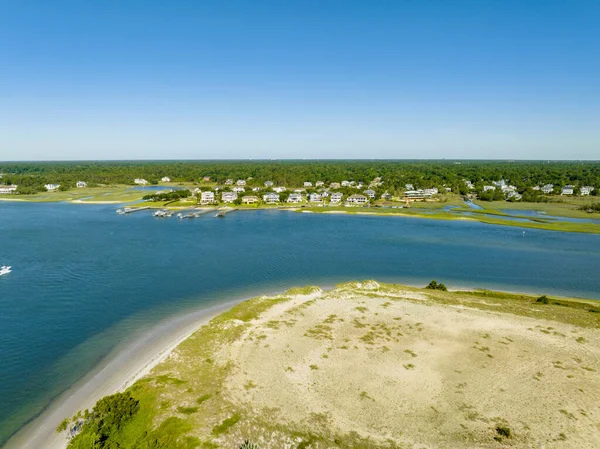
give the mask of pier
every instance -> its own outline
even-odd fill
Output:
[[[228,209],[223,209],[219,210],[217,214],[214,216],[217,218],[224,218],[226,214],[237,210],[239,209],[233,208],[226,208]]]
[[[122,209],[117,209],[117,214],[121,215],[150,209],[150,207],[149,206],[145,206],[143,207],[132,208],[130,207],[126,207]]]
[[[207,213],[211,212],[215,210],[215,208],[210,208],[208,209],[192,209],[193,212],[190,212],[186,214],[180,213],[176,214],[179,219],[188,219],[197,218]]]

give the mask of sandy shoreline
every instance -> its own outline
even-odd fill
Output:
[[[142,377],[149,373],[151,369],[163,360],[184,340],[199,328],[213,318],[246,298],[223,303],[167,320],[135,339],[131,344],[115,349],[106,364],[85,376],[82,380],[61,394],[37,417],[22,428],[8,440],[4,447],[8,449],[38,449],[42,447],[49,449],[63,449],[68,444],[64,434],[58,435],[54,430],[64,418],[72,416],[80,410],[90,409],[101,397],[126,389]]]

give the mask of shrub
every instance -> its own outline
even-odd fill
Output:
[[[447,287],[442,283],[437,283],[437,281],[436,280],[432,280],[426,287],[428,289],[436,290],[447,291]]]
[[[260,449],[260,447],[258,445],[250,443],[247,439],[240,447],[239,449]]]
[[[511,430],[508,426],[498,425],[495,430],[499,437],[506,438],[510,438],[511,436]]]
[[[550,302],[550,300],[547,296],[543,295],[536,299],[536,303],[547,304],[551,303]]]

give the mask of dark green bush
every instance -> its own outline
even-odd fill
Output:
[[[436,280],[432,280],[426,287],[428,289],[436,290],[447,291],[447,287],[442,283],[437,283],[437,281]]]

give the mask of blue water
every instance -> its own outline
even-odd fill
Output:
[[[328,285],[357,278],[424,285],[434,278],[451,286],[468,286],[600,299],[600,235],[553,232],[529,229],[523,237],[522,229],[465,221],[426,220],[417,218],[307,214],[278,211],[239,211],[217,220],[210,213],[194,220],[154,219],[149,210],[119,217],[112,206],[53,203],[1,203],[0,208],[0,264],[13,265],[14,272],[0,278],[0,442],[48,404],[49,400],[91,370],[116,345],[164,318],[216,302],[267,292],[282,291],[294,285]]]

